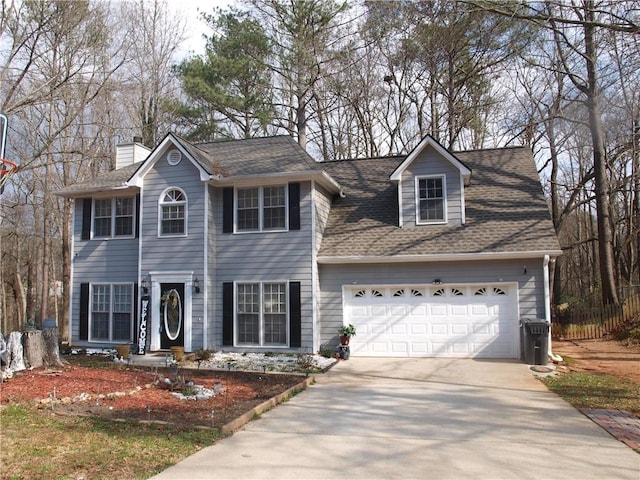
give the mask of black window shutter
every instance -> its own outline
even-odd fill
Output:
[[[234,191],[233,187],[228,187],[223,189],[223,233],[233,233],[234,206]]]
[[[234,334],[233,330],[234,324],[234,290],[232,282],[223,282],[223,320],[222,324],[223,328],[223,346],[233,346],[233,342]]]
[[[290,311],[289,315],[290,319],[290,347],[301,347],[301,282],[289,282],[289,297]]]
[[[82,221],[82,231],[81,240],[89,240],[91,235],[91,229],[92,207],[92,198],[86,198],[82,200],[83,204]]]
[[[140,194],[136,194],[136,204],[135,208],[136,212],[135,223],[135,238],[139,238],[140,234],[140,225],[141,213],[140,209],[141,201]]]
[[[288,185],[289,193],[289,230],[300,230],[300,183],[292,183]]]
[[[89,322],[89,283],[82,283],[80,286],[80,311],[79,334],[79,340],[88,340]]]

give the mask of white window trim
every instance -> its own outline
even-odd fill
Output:
[[[136,307],[135,303],[136,301],[135,297],[134,284],[130,282],[96,282],[90,284],[89,299],[89,308],[88,341],[95,343],[120,343],[124,340],[113,340],[113,287],[116,285],[129,286],[131,290],[131,309],[130,313],[131,317],[128,343],[133,341],[134,325],[136,323],[135,312]],[[109,286],[110,290],[109,321],[109,339],[98,339],[92,338],[93,322],[93,295],[95,286]]]
[[[239,347],[254,348],[285,349],[290,347],[290,290],[289,281],[278,280],[270,281],[254,281],[248,280],[246,281],[238,281],[234,282],[234,304],[233,308],[234,314],[234,324],[233,328],[234,336],[234,346]],[[286,313],[285,317],[286,337],[286,343],[281,345],[265,344],[264,339],[264,284],[283,284],[285,287],[285,301]],[[259,299],[260,303],[259,322],[259,344],[245,343],[238,342],[238,311],[237,304],[238,284],[259,284]]]
[[[446,178],[446,174],[439,174],[435,175],[423,175],[415,177],[415,207],[416,225],[423,225],[446,224],[448,220],[447,209],[448,211],[447,199]],[[438,220],[428,221],[420,219],[420,207],[419,184],[420,180],[434,179],[439,177],[442,181],[443,197],[443,220]]]
[[[289,200],[288,195],[289,191],[288,184],[275,184],[271,185],[234,187],[234,233],[241,234],[261,233],[284,232],[289,231]],[[285,212],[284,214],[285,224],[284,228],[278,229],[264,229],[263,223],[264,219],[264,188],[273,188],[275,187],[283,187],[284,191],[284,204]],[[258,229],[252,230],[238,230],[238,190],[257,189],[258,189]]]
[[[182,238],[188,236],[188,197],[186,193],[182,188],[171,186],[164,190],[159,197],[158,202],[158,211],[157,232],[158,238]],[[175,190],[179,191],[184,195],[184,233],[177,234],[162,234],[162,207],[171,204],[163,202],[165,196],[170,190]]]
[[[116,197],[93,197],[92,202],[91,235],[91,239],[130,239],[135,238],[137,213],[136,206],[136,196],[120,196]],[[116,199],[131,199],[133,208],[132,215],[132,235],[115,235],[116,225]],[[111,234],[108,236],[101,236],[95,235],[95,224],[96,216],[95,209],[97,200],[102,201],[111,199]]]

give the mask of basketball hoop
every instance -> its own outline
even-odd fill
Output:
[[[3,190],[5,185],[13,174],[17,171],[17,164],[11,160],[5,159],[0,158],[0,190]]]

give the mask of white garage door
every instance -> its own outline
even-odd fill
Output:
[[[519,332],[517,310],[517,290],[515,284],[498,284],[494,285],[440,285],[418,286],[367,286],[345,287],[345,323],[352,323],[356,328],[356,336],[351,339],[351,356],[424,357],[462,357],[519,358]]]

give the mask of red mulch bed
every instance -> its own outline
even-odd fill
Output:
[[[37,403],[41,408],[50,409],[61,414],[94,415],[112,419],[165,422],[183,427],[220,427],[272,397],[300,383],[305,378],[298,375],[246,372],[181,369],[175,370],[162,369],[136,368],[105,361],[99,368],[76,365],[71,365],[58,369],[38,369],[16,373],[13,377],[0,384],[0,403],[4,405],[27,402]],[[157,381],[159,375],[170,378],[179,376],[212,390],[217,381],[225,390],[210,399],[196,400],[183,400],[174,396],[169,390],[161,388]]]

